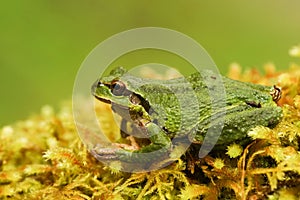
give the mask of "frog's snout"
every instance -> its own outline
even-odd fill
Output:
[[[96,90],[99,85],[100,84],[102,84],[98,81],[100,80],[96,80],[92,85],[91,89],[91,93],[94,97],[96,94]]]
[[[104,86],[104,84],[98,80],[94,82],[91,87],[91,93],[94,97],[100,101],[102,101],[102,102],[110,104],[111,102],[111,101],[102,97],[101,98],[101,94],[100,97],[98,93],[97,95],[97,89],[100,87]]]

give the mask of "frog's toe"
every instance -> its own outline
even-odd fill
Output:
[[[97,160],[102,161],[117,160],[126,161],[131,157],[132,149],[128,149],[127,147],[120,144],[121,145],[118,145],[114,143],[112,146],[106,147],[99,144],[95,145],[95,147],[90,151],[91,153]]]
[[[101,160],[113,160],[118,159],[118,157],[116,153],[119,150],[115,148],[96,148],[91,150],[91,153],[96,159]]]

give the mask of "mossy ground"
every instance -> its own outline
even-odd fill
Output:
[[[257,70],[253,69],[242,72],[238,64],[233,64],[230,69],[228,76],[232,78],[262,84],[271,85],[275,84],[282,88],[283,95],[278,103],[284,110],[284,119],[273,129],[262,127],[257,127],[249,132],[249,136],[254,140],[245,147],[235,144],[228,145],[227,152],[213,153],[201,160],[190,161],[187,156],[160,170],[144,173],[130,174],[106,167],[90,155],[78,137],[72,116],[71,103],[65,103],[57,113],[49,106],[43,107],[40,113],[27,119],[2,128],[0,134],[0,199],[154,199],[271,199],[300,199],[300,152],[299,148],[300,124],[300,67],[293,63],[287,72],[277,72],[272,64],[265,65],[265,74],[261,75]],[[107,123],[114,123],[108,108],[100,104],[99,109]],[[109,125],[106,129],[115,133],[117,129]]]

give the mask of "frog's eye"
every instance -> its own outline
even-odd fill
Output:
[[[111,85],[111,90],[114,95],[119,96],[123,94],[126,88],[125,84],[123,82],[116,80],[118,81],[113,81]]]

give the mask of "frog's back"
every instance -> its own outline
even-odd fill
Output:
[[[281,115],[281,108],[277,107],[270,94],[269,94],[271,87],[237,81],[218,75],[208,70],[204,70],[199,73],[195,73],[186,78],[179,78],[163,81],[154,81],[148,84],[143,85],[140,89],[151,106],[150,114],[153,120],[158,124],[172,137],[190,133],[195,135],[194,142],[202,141],[208,129],[223,125],[223,132],[218,143],[224,143],[245,137],[248,130],[258,125],[271,126],[279,122]],[[213,103],[216,109],[212,110],[211,109]],[[222,105],[222,107],[215,106],[216,105]]]
[[[181,135],[185,135],[197,126],[199,122],[204,120],[205,116],[209,115],[210,111],[210,107],[209,105],[210,101],[207,88],[203,83],[201,75],[194,74],[197,78],[191,79],[182,77],[163,81],[161,80],[144,81],[145,84],[139,87],[139,91],[149,103],[151,105],[150,114],[152,119],[168,133],[170,137]]]
[[[189,79],[193,84],[196,91],[203,90],[203,88],[208,88],[203,82],[209,80],[209,90],[213,92],[213,96],[218,98],[210,98],[210,100],[206,100],[206,102],[210,102],[218,104],[215,100],[223,100],[224,102],[219,104],[225,106],[212,111],[208,116],[210,117],[199,121],[197,125],[194,141],[197,142],[202,142],[208,129],[214,129],[219,130],[218,127],[223,126],[222,133],[218,140],[218,144],[222,144],[240,140],[246,137],[249,129],[259,125],[269,127],[275,126],[280,120],[282,116],[282,109],[274,102],[273,98],[270,94],[270,92],[273,87],[238,81],[221,76],[217,76],[211,71],[205,71],[202,73],[197,73],[190,76]],[[202,97],[201,92],[197,92],[199,101]],[[222,79],[222,82],[218,81],[218,77]]]

